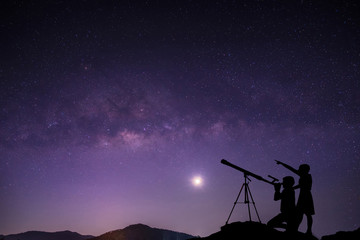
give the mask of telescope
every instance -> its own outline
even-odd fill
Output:
[[[221,162],[223,164],[231,167],[241,172],[243,172],[245,181],[242,186],[238,194],[226,223],[227,225],[236,204],[239,203],[243,203],[247,204],[248,209],[249,219],[251,222],[251,218],[250,203],[253,204],[256,213],[259,221],[260,223],[261,221],[255,205],[252,195],[250,191],[249,184],[248,182],[250,181],[249,176],[250,176],[261,181],[268,183],[275,186],[281,183],[275,183],[279,180],[269,175],[269,177],[273,180],[271,181],[267,180],[262,177],[244,169],[231,163],[224,159],[222,159]],[[238,200],[243,189],[245,190],[245,197],[244,202],[238,202]]]
[[[244,169],[231,163],[224,159],[222,159],[221,162],[223,164],[231,167],[239,171],[243,172],[245,177],[250,176],[261,181],[263,181],[270,184],[274,185],[278,183],[275,182],[279,180],[271,176],[268,177],[270,177],[274,180],[272,181],[268,181],[270,180],[265,179],[262,177]]]

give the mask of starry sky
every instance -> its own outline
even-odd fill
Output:
[[[204,237],[218,231],[225,223],[244,179],[241,172],[220,163],[223,158],[266,179],[268,174],[280,179],[292,173],[275,163],[274,158],[283,161],[296,168],[304,162],[311,166],[315,209],[313,233],[317,236],[358,229],[360,222],[360,134],[360,90],[359,86],[360,38],[359,3],[355,1],[168,1],[26,1],[18,0],[0,2],[0,57],[0,234],[12,234],[31,230],[52,231],[70,230],[85,234],[97,235],[137,223],[183,232]],[[280,212],[280,203],[273,200],[273,186],[251,178],[250,187],[261,221],[265,223]],[[248,221],[245,204],[237,204],[230,221]],[[305,230],[305,217],[300,231]]]

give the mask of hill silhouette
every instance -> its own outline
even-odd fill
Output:
[[[143,224],[134,224],[136,225],[131,225],[123,229],[108,232],[104,234],[97,237],[90,239],[93,240],[185,240],[195,237],[188,234],[167,230],[154,228],[152,228]]]
[[[93,238],[93,236],[87,235],[82,235],[78,233],[69,231],[51,232],[33,231],[30,231],[26,232],[17,234],[13,234],[0,237],[1,240],[83,240],[91,238]]]

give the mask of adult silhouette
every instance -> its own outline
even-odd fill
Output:
[[[309,175],[310,167],[308,164],[301,164],[298,170],[280,161],[275,160],[277,164],[279,164],[298,175],[300,177],[298,185],[293,188],[296,189],[301,188],[296,206],[296,211],[298,216],[297,219],[297,228],[302,221],[304,213],[307,218],[307,229],[306,233],[312,235],[312,227],[313,221],[312,217],[315,213],[314,209],[314,205],[311,191],[312,185],[312,177],[310,173]]]
[[[295,200],[295,192],[293,186],[295,182],[293,176],[287,176],[283,178],[283,179],[282,187],[283,185],[283,190],[284,191],[280,192],[281,184],[279,183],[275,184],[274,187],[275,188],[274,199],[276,201],[281,200],[280,207],[280,213],[270,220],[267,224],[270,227],[277,228],[277,227],[281,228],[285,228],[287,232],[296,232],[296,223]]]

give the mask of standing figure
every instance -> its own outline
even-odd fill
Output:
[[[298,213],[297,227],[299,226],[303,218],[304,213],[307,218],[307,229],[306,233],[312,235],[312,227],[313,221],[312,217],[315,213],[313,200],[311,192],[312,182],[312,177],[310,173],[309,175],[310,167],[308,164],[301,164],[297,170],[290,166],[280,161],[275,160],[277,164],[283,165],[286,168],[293,172],[299,176],[299,184],[293,188],[295,189],[300,188],[300,191],[296,207],[297,215]]]
[[[281,199],[280,209],[280,213],[269,221],[267,224],[269,227],[276,228],[285,228],[287,232],[296,232],[296,223],[295,200],[295,192],[293,186],[295,182],[293,176],[287,176],[283,178],[283,190],[284,191],[280,192],[281,185],[282,184],[278,183],[274,185],[275,190],[274,199],[276,201]]]

